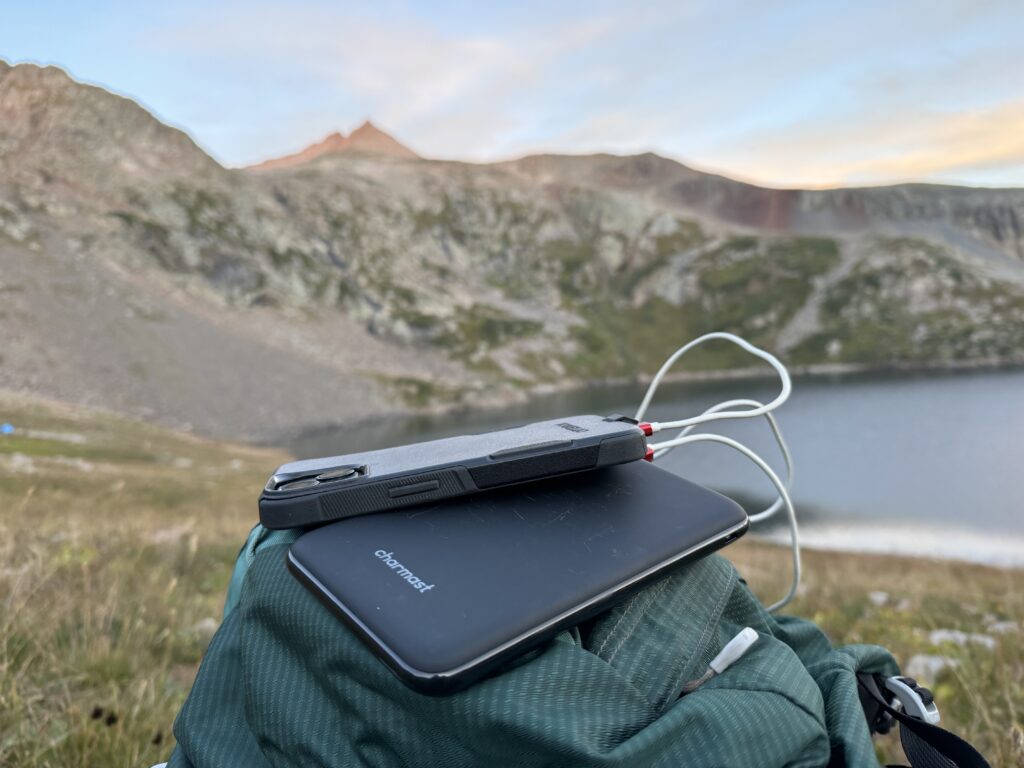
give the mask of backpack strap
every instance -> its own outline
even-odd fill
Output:
[[[939,720],[929,692],[907,678],[889,678],[897,681],[900,685],[886,686],[886,679],[878,675],[861,673],[857,676],[866,717],[872,733],[887,733],[894,722],[899,722],[901,743],[911,768],[990,768],[989,764],[977,750],[961,738],[935,724]],[[899,709],[893,707],[883,691],[907,688],[912,692]],[[913,715],[909,713],[915,709],[919,711]]]

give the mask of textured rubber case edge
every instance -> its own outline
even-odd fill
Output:
[[[456,466],[340,487],[336,490],[310,495],[278,499],[261,496],[259,503],[260,522],[267,528],[274,529],[319,525],[357,515],[388,511],[422,503],[457,497],[480,491],[585,471],[642,459],[646,453],[646,438],[640,430],[632,434],[608,437],[596,445],[574,446],[571,450],[544,452],[516,459],[472,467]],[[426,492],[392,497],[391,493],[404,487],[435,482],[437,487]]]
[[[749,529],[749,519],[745,517],[741,522],[700,543],[637,574],[458,667],[439,673],[426,672],[411,665],[401,658],[318,580],[294,559],[289,548],[286,560],[288,568],[326,606],[339,617],[402,682],[413,690],[426,695],[441,696],[458,692],[522,654],[552,638],[560,632],[595,616],[613,604],[637,591],[672,568],[721,548],[742,536]]]

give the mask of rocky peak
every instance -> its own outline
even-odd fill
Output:
[[[418,158],[416,153],[367,120],[347,136],[337,131],[330,134],[320,141],[311,145],[297,153],[268,160],[251,167],[259,170],[294,167],[304,164],[324,155],[342,152],[353,152],[403,158]]]
[[[370,120],[366,120],[352,132],[351,139],[356,140],[361,140],[370,137],[382,136],[388,138],[392,138],[382,131]]]
[[[348,149],[358,151],[389,156],[409,158],[417,158],[417,154],[374,125],[371,121],[367,120],[349,135]]]

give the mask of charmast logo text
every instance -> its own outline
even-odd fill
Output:
[[[394,553],[379,549],[374,553],[376,557],[419,592],[424,593],[434,588],[435,584],[427,584],[408,569],[393,557]]]

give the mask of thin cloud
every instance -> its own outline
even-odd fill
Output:
[[[362,111],[389,129],[411,136],[413,145],[429,146],[432,154],[466,157],[483,156],[502,140],[502,133],[513,133],[521,124],[515,109],[561,58],[594,45],[617,28],[608,17],[569,22],[523,35],[512,29],[505,35],[449,35],[430,24],[410,17],[387,21],[324,9],[250,6],[232,11],[226,16],[160,30],[154,40],[163,47],[228,61],[267,60],[362,104]],[[335,128],[327,108],[320,132]],[[236,23],[240,33],[226,37],[222,30]],[[310,126],[310,140],[317,128]]]
[[[791,185],[822,186],[859,185],[921,180],[952,182],[968,180],[979,171],[1017,167],[1024,171],[1024,99],[992,107],[957,113],[912,112],[905,110],[856,122],[846,121],[795,128],[761,139],[741,154],[720,158],[717,167],[746,169],[740,175],[749,180],[772,184],[775,179],[788,178]]]
[[[1017,37],[1024,7],[1013,3],[867,4],[855,13],[844,7],[805,1],[744,4],[655,0],[634,5],[547,6],[530,0],[512,10],[481,7],[469,15],[405,4],[349,8],[300,0],[287,8],[266,4],[220,4],[152,27],[145,43],[201,72],[213,72],[217,83],[173,114],[233,163],[248,163],[298,149],[334,129],[349,129],[368,116],[425,156],[487,160],[539,151],[657,151],[732,175],[775,186],[820,186],[915,179],[1024,181],[1005,169],[1020,166],[1018,97],[1024,84]]]
[[[994,108],[944,116],[938,120],[921,121],[900,131],[903,141],[894,148],[896,156],[883,156],[878,162],[870,159],[838,169],[843,180],[854,182],[875,181],[888,178],[907,179],[948,177],[969,172],[1009,166],[1024,166],[1024,100]]]

